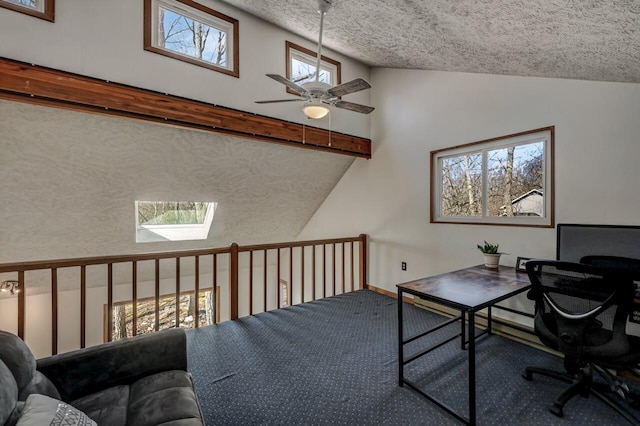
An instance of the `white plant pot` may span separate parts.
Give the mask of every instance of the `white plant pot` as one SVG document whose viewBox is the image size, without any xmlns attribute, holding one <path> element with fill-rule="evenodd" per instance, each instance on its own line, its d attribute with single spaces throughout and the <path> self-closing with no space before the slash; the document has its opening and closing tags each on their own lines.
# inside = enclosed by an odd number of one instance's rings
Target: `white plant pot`
<svg viewBox="0 0 640 426">
<path fill-rule="evenodd" d="M 491 254 L 485 253 L 484 255 L 485 263 L 485 267 L 487 268 L 494 269 L 498 269 L 501 253 L 495 254 Z"/>
</svg>

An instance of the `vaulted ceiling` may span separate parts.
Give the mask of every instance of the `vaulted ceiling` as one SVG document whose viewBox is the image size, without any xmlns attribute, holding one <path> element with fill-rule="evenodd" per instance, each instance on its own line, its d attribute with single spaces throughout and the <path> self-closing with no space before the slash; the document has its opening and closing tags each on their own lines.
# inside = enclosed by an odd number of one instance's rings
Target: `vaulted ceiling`
<svg viewBox="0 0 640 426">
<path fill-rule="evenodd" d="M 334 5 L 326 17 L 323 45 L 372 66 L 562 78 L 640 83 L 640 1 L 636 0 L 430 0 L 331 0 Z M 223 0 L 230 4 L 311 40 L 317 40 L 319 23 L 316 0 Z"/>
</svg>

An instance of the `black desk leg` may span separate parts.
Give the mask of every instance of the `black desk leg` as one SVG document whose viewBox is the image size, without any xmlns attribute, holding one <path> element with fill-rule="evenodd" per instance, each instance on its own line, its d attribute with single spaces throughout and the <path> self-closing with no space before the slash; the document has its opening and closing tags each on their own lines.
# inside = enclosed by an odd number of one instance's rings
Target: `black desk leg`
<svg viewBox="0 0 640 426">
<path fill-rule="evenodd" d="M 487 322 L 487 328 L 488 334 L 492 334 L 492 307 L 490 306 L 488 307 Z"/>
<path fill-rule="evenodd" d="M 398 287 L 397 307 L 398 305 L 398 383 L 400 387 L 404 386 L 403 368 L 404 364 L 403 345 L 403 307 L 402 290 Z"/>
<path fill-rule="evenodd" d="M 468 362 L 469 384 L 469 425 L 475 426 L 476 422 L 476 392 L 475 345 L 475 312 L 469 312 L 468 325 L 468 332 L 469 336 L 468 345 Z"/>
<path fill-rule="evenodd" d="M 461 312 L 461 349 L 465 351 L 466 346 L 465 341 L 466 334 L 465 321 L 465 313 L 462 309 Z"/>
</svg>

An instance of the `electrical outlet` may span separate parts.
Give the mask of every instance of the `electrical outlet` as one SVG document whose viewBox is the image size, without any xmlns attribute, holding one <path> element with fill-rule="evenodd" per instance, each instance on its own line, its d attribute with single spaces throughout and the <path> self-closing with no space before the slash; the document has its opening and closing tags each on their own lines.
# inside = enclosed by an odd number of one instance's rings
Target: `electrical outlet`
<svg viewBox="0 0 640 426">
<path fill-rule="evenodd" d="M 402 262 L 401 265 L 401 269 L 404 271 L 408 270 L 407 269 L 407 264 L 406 262 Z"/>
</svg>

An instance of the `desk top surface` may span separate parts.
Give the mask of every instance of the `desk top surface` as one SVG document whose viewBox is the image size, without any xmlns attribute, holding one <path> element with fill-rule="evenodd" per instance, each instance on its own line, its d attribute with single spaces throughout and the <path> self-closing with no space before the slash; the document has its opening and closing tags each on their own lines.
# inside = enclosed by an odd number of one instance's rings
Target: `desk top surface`
<svg viewBox="0 0 640 426">
<path fill-rule="evenodd" d="M 477 310 L 491 305 L 528 289 L 531 285 L 528 276 L 525 272 L 516 272 L 515 268 L 511 267 L 500 266 L 498 270 L 488 269 L 483 266 L 476 266 L 396 285 L 401 290 L 428 300 L 434 301 L 449 306 L 462 309 Z"/>
</svg>

